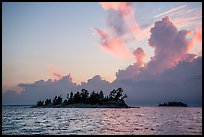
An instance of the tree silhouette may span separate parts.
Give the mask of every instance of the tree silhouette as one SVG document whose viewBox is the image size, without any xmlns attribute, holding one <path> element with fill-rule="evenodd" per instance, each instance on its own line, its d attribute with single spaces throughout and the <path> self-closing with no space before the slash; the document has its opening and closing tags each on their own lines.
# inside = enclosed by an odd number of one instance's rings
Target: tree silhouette
<svg viewBox="0 0 204 137">
<path fill-rule="evenodd" d="M 124 98 L 128 98 L 127 97 L 126 93 L 123 97 L 123 92 L 124 92 L 122 88 L 117 88 L 119 89 L 113 89 L 110 93 L 110 94 L 104 97 L 104 94 L 102 90 L 99 92 L 92 91 L 89 97 L 89 93 L 88 90 L 84 89 L 82 89 L 79 93 L 79 91 L 74 94 L 72 91 L 70 94 L 67 94 L 67 98 L 63 101 L 61 95 L 60 96 L 56 96 L 52 99 L 54 100 L 49 99 L 45 99 L 45 105 L 43 100 L 42 102 L 41 100 L 37 102 L 37 106 L 44 106 L 61 105 L 65 106 L 67 105 L 76 103 L 93 104 L 98 104 L 102 105 L 111 104 L 118 104 L 122 106 L 127 106 L 124 101 Z"/>
<path fill-rule="evenodd" d="M 55 98 L 53 100 L 53 105 L 58 105 L 62 103 L 62 100 L 61 95 L 59 96 L 55 96 Z"/>
<path fill-rule="evenodd" d="M 71 91 L 70 96 L 68 100 L 68 104 L 70 104 L 74 103 L 74 99 L 73 95 L 74 97 L 73 92 L 72 93 Z"/>
<path fill-rule="evenodd" d="M 75 95 L 74 93 L 74 103 L 80 103 L 82 100 L 81 96 L 79 92 L 78 91 Z"/>
<path fill-rule="evenodd" d="M 81 96 L 83 104 L 84 103 L 88 103 L 89 94 L 88 90 L 84 89 L 81 90 Z"/>
<path fill-rule="evenodd" d="M 46 99 L 45 104 L 45 106 L 50 105 L 52 104 L 51 99 Z"/>
<path fill-rule="evenodd" d="M 187 104 L 185 104 L 181 102 L 167 102 L 169 103 L 165 103 L 161 104 L 160 102 L 159 106 L 180 106 L 187 107 Z"/>
<path fill-rule="evenodd" d="M 104 95 L 102 89 L 99 94 L 99 98 L 100 102 L 99 100 L 100 104 L 103 103 L 104 99 Z"/>
<path fill-rule="evenodd" d="M 44 105 L 44 101 L 41 101 L 41 100 L 37 102 L 37 106 L 43 106 Z"/>
<path fill-rule="evenodd" d="M 116 93 L 115 100 L 118 101 L 122 95 L 123 91 L 123 89 L 122 88 L 118 88 L 116 91 Z"/>
<path fill-rule="evenodd" d="M 110 102 L 112 99 L 113 101 L 116 95 L 116 90 L 114 89 L 110 92 L 109 97 Z"/>
</svg>

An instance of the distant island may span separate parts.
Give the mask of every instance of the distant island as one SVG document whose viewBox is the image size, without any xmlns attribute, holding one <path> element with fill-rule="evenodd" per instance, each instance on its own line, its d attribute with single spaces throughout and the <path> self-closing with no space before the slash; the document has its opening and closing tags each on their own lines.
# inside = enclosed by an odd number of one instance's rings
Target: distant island
<svg viewBox="0 0 204 137">
<path fill-rule="evenodd" d="M 104 94 L 102 90 L 99 93 L 94 91 L 89 95 L 89 94 L 88 90 L 84 89 L 82 89 L 79 93 L 79 91 L 74 94 L 72 91 L 70 94 L 67 94 L 67 98 L 63 101 L 61 95 L 60 96 L 56 96 L 52 99 L 54 100 L 48 99 L 44 100 L 46 101 L 41 101 L 41 100 L 37 102 L 36 106 L 32 106 L 31 108 L 128 108 L 129 106 L 125 103 L 124 98 L 128 98 L 127 97 L 126 93 L 123 97 L 123 92 L 124 92 L 122 88 L 115 89 L 113 89 L 108 96 L 104 97 Z"/>
<path fill-rule="evenodd" d="M 157 106 L 174 106 L 177 107 L 175 106 L 180 107 L 187 107 L 187 104 L 185 104 L 181 102 L 169 102 L 167 103 L 160 104 Z"/>
</svg>

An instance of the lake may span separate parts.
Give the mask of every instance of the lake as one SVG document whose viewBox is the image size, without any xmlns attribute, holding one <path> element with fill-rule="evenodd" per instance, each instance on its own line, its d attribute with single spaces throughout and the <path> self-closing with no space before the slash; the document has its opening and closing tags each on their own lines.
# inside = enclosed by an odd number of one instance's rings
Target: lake
<svg viewBox="0 0 204 137">
<path fill-rule="evenodd" d="M 30 106 L 2 106 L 2 135 L 28 135 L 32 134 L 55 135 L 121 135 L 170 135 L 168 134 L 177 135 L 187 135 L 189 134 L 194 135 L 202 135 L 202 107 L 151 107 L 129 108 L 30 108 Z"/>
</svg>

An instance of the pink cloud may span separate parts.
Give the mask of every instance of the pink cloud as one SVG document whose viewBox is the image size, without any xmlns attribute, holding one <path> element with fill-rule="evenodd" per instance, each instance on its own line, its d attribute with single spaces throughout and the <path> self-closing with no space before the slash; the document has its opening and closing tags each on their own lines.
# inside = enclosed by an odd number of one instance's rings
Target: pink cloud
<svg viewBox="0 0 204 137">
<path fill-rule="evenodd" d="M 128 2 L 101 2 L 99 3 L 104 10 L 108 10 L 108 14 L 107 25 L 110 31 L 109 33 L 103 30 L 99 29 L 95 29 L 96 33 L 101 37 L 101 41 L 100 42 L 102 46 L 102 49 L 114 55 L 115 56 L 122 58 L 130 59 L 132 55 L 130 54 L 129 50 L 126 46 L 126 43 L 128 40 L 126 36 L 132 36 L 136 39 L 138 40 L 142 40 L 150 35 L 150 31 L 151 25 L 148 27 L 144 29 L 140 29 L 139 26 L 136 21 L 135 16 L 135 12 L 132 6 L 132 3 Z"/>
<path fill-rule="evenodd" d="M 195 27 L 195 31 L 194 29 L 191 42 L 192 47 L 191 45 L 192 49 L 190 49 L 190 52 L 194 53 L 199 56 L 202 56 L 202 29 L 198 27 Z"/>
<path fill-rule="evenodd" d="M 143 29 L 141 29 L 136 33 L 135 34 L 136 39 L 139 40 L 144 40 L 145 38 L 149 38 L 150 36 L 150 31 L 153 26 L 154 25 L 149 25 L 149 26 Z"/>
<path fill-rule="evenodd" d="M 149 40 L 149 46 L 155 49 L 154 55 L 151 59 L 149 63 L 147 65 L 147 69 L 153 73 L 161 73 L 165 70 L 172 67 L 176 66 L 177 63 L 185 59 L 190 59 L 186 57 L 190 52 L 194 45 L 193 46 L 192 40 L 188 40 L 187 41 L 186 36 L 193 32 L 185 30 L 178 31 L 176 26 L 170 21 L 169 17 L 165 16 L 161 21 L 156 21 L 153 28 L 151 30 L 151 34 Z M 193 57 L 195 56 L 190 56 Z"/>
<path fill-rule="evenodd" d="M 203 44 L 202 43 L 202 30 L 200 28 L 196 27 L 195 32 L 195 36 L 194 37 L 196 42 Z"/>
<path fill-rule="evenodd" d="M 63 75 L 57 73 L 53 73 L 54 76 L 56 80 L 59 80 L 63 78 Z"/>
<path fill-rule="evenodd" d="M 109 27 L 112 27 L 115 29 L 120 28 L 118 27 L 114 27 L 119 22 L 121 26 L 128 26 L 126 27 L 130 29 L 125 31 L 124 34 L 127 33 L 132 33 L 132 34 L 136 39 L 137 37 L 136 33 L 140 31 L 140 30 L 139 26 L 135 18 L 135 12 L 133 8 L 131 3 L 129 2 L 100 2 L 99 4 L 101 5 L 103 9 L 108 10 L 110 10 L 109 14 L 110 18 L 108 20 L 111 18 L 115 18 L 116 15 L 120 15 L 120 17 L 119 17 L 110 24 L 114 25 Z M 113 13 L 110 11 L 115 11 L 115 13 L 114 14 L 110 14 Z M 114 30 L 116 32 L 118 32 L 118 30 Z"/>
<path fill-rule="evenodd" d="M 55 80 L 59 80 L 63 78 L 64 75 L 60 73 L 58 67 L 54 66 L 56 65 L 52 65 L 48 67 L 48 71 L 52 74 Z"/>
<path fill-rule="evenodd" d="M 160 20 L 161 21 L 156 21 L 151 29 L 151 34 L 148 42 L 150 47 L 154 48 L 154 55 L 155 56 L 151 57 L 150 61 L 145 64 L 143 62 L 145 55 L 144 50 L 143 52 L 142 48 L 138 48 L 133 51 L 133 55 L 135 56 L 135 62 L 133 65 L 129 65 L 125 70 L 119 70 L 116 74 L 116 81 L 132 79 L 132 80 L 136 81 L 139 80 L 157 78 L 157 76 L 161 75 L 166 70 L 174 68 L 182 61 L 186 61 L 190 62 L 194 60 L 196 56 L 196 55 L 190 53 L 193 47 L 194 47 L 193 40 L 194 39 L 189 39 L 185 38 L 189 35 L 192 35 L 193 32 L 190 30 L 178 30 L 175 24 L 173 24 L 169 18 L 170 17 L 165 17 Z M 129 81 L 132 82 L 131 80 Z"/>
<path fill-rule="evenodd" d="M 106 10 L 112 9 L 115 10 L 123 10 L 126 6 L 127 8 L 127 2 L 99 2 L 99 3 L 102 7 L 103 8 Z"/>
<path fill-rule="evenodd" d="M 135 62 L 138 66 L 142 66 L 144 63 L 144 59 L 146 55 L 143 50 L 143 49 L 139 47 L 140 48 L 136 48 L 138 49 L 133 50 L 133 54 L 135 57 Z"/>
<path fill-rule="evenodd" d="M 106 32 L 96 28 L 95 30 L 98 35 L 100 36 L 101 40 L 100 42 L 103 48 L 107 51 L 113 54 L 118 57 L 127 58 L 125 59 L 130 59 L 131 55 L 129 52 L 129 51 L 125 45 L 125 44 L 124 40 L 118 37 L 112 37 Z"/>
<path fill-rule="evenodd" d="M 118 70 L 118 72 L 116 72 L 116 80 L 118 79 L 122 80 L 123 78 L 123 80 L 128 79 L 135 77 L 139 77 L 137 76 L 139 75 L 141 70 L 143 69 L 144 65 L 144 59 L 146 55 L 143 50 L 143 49 L 139 47 L 139 48 L 133 50 L 133 54 L 135 58 L 135 63 L 133 65 L 129 65 L 125 70 Z"/>
</svg>

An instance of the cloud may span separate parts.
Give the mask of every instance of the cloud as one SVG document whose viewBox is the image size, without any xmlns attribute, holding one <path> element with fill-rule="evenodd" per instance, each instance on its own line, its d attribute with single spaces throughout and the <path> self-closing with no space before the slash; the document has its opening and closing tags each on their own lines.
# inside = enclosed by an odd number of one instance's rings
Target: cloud
<svg viewBox="0 0 204 137">
<path fill-rule="evenodd" d="M 60 79 L 64 76 L 62 75 L 57 73 L 53 73 L 53 74 L 58 81 Z"/>
<path fill-rule="evenodd" d="M 201 26 L 202 22 L 202 8 L 196 8 L 192 9 L 188 9 L 188 10 L 186 9 L 182 11 L 178 12 L 173 16 L 170 17 L 172 17 L 172 21 L 175 25 L 176 23 L 176 25 L 178 29 L 186 27 L 191 27 L 195 28 L 198 24 L 199 25 Z"/>
<path fill-rule="evenodd" d="M 191 62 L 187 61 L 181 61 L 174 67 L 167 69 L 163 72 L 159 74 L 152 76 L 151 73 L 142 73 L 143 70 L 141 70 L 140 74 L 133 77 L 130 77 L 126 79 L 119 77 L 112 83 L 115 86 L 120 86 L 126 91 L 128 96 L 127 101 L 129 104 L 146 105 L 155 105 L 161 103 L 159 102 L 176 101 L 181 101 L 187 103 L 188 105 L 201 106 L 202 104 L 202 59 L 203 58 L 199 57 L 197 58 L 192 60 Z M 132 66 L 132 70 L 131 70 L 129 65 L 129 67 L 125 70 L 123 70 L 123 73 L 133 73 L 130 71 L 134 70 L 134 66 Z"/>
<path fill-rule="evenodd" d="M 123 37 L 127 34 L 129 30 L 128 31 L 128 27 L 124 20 L 122 19 L 121 14 L 120 12 L 113 10 L 112 10 L 108 12 L 108 16 L 106 22 L 107 20 L 107 25 L 109 29 L 110 29 L 113 34 L 113 36 L 122 37 Z"/>
<path fill-rule="evenodd" d="M 71 92 L 75 92 L 79 91 L 84 88 L 89 90 L 89 92 L 92 92 L 93 90 L 99 92 L 97 91 L 103 90 L 105 95 L 109 94 L 108 92 L 114 88 L 109 82 L 104 80 L 98 75 L 97 75 L 90 79 L 86 82 L 81 83 L 81 85 L 77 85 L 76 83 L 73 83 L 71 75 L 67 75 L 58 80 L 54 80 L 50 79 L 46 81 L 42 80 L 39 80 L 33 83 L 19 83 L 21 84 L 17 85 L 23 89 L 19 94 L 14 91 L 15 90 L 10 90 L 4 93 L 3 94 L 3 104 L 16 104 L 20 105 L 29 104 L 34 104 L 39 100 L 44 100 L 48 98 L 53 99 L 55 95 L 56 96 L 60 95 L 64 98 L 66 98 L 67 94 Z"/>
<path fill-rule="evenodd" d="M 158 15 L 153 16 L 153 18 L 157 18 L 163 16 L 165 16 L 171 13 L 172 14 L 174 12 L 178 12 L 178 11 L 187 7 L 186 3 L 185 5 L 179 6 L 172 9 L 166 11 L 162 13 L 161 13 Z"/>
<path fill-rule="evenodd" d="M 129 65 L 125 70 L 118 70 L 118 72 L 116 72 L 116 82 L 119 78 L 120 80 L 123 79 L 129 79 L 133 77 L 135 77 L 139 74 L 142 69 L 142 68 L 135 63 L 133 65 Z"/>
<path fill-rule="evenodd" d="M 150 37 L 150 31 L 153 26 L 154 25 L 150 25 L 146 27 L 141 29 L 136 33 L 135 34 L 136 40 L 140 41 Z"/>
<path fill-rule="evenodd" d="M 72 80 L 71 76 L 65 76 L 61 79 L 57 81 L 55 79 L 54 81 L 50 79 L 46 81 L 42 80 L 37 81 L 33 83 L 27 84 L 20 84 L 18 85 L 24 89 L 19 95 L 14 91 L 8 91 L 2 95 L 2 104 L 35 104 L 39 100 L 44 100 L 47 98 L 53 99 L 54 96 L 61 94 L 64 99 L 68 93 L 73 92 L 79 91 L 83 88 L 89 89 L 89 92 L 93 91 L 98 91 L 103 90 L 106 95 L 114 88 L 122 87 L 128 96 L 126 102 L 130 105 L 155 105 L 161 102 L 172 101 L 181 101 L 186 103 L 189 105 L 202 106 L 202 57 L 198 57 L 193 59 L 192 61 L 180 61 L 176 66 L 169 69 L 166 69 L 163 73 L 152 76 L 150 73 L 146 73 L 143 76 L 144 67 L 140 68 L 135 65 L 130 65 L 127 69 L 119 71 L 120 76 L 118 75 L 115 81 L 111 83 L 102 79 L 101 76 L 97 75 L 85 82 L 80 85 L 76 85 Z M 134 76 L 132 72 L 136 69 L 142 71 L 138 74 Z M 127 73 L 131 77 L 127 77 Z M 124 75 L 121 73 L 125 73 Z M 127 78 L 121 77 L 123 76 Z"/>
<path fill-rule="evenodd" d="M 149 40 L 149 46 L 155 49 L 154 55 L 148 63 L 144 67 L 140 67 L 135 63 L 129 66 L 124 70 L 119 70 L 116 74 L 116 80 L 112 83 L 116 86 L 122 86 L 126 92 L 128 91 L 129 98 L 128 100 L 130 104 L 132 102 L 140 104 L 141 102 L 149 104 L 154 104 L 166 101 L 178 100 L 188 103 L 196 105 L 201 105 L 202 100 L 201 96 L 202 92 L 202 57 L 195 58 L 196 56 L 195 54 L 191 54 L 190 51 L 193 47 L 192 39 L 187 40 L 186 36 L 190 35 L 193 32 L 186 30 L 182 30 L 178 31 L 176 27 L 170 20 L 168 17 L 165 17 L 160 21 L 155 22 L 154 26 L 151 30 L 151 34 Z"/>
<path fill-rule="evenodd" d="M 120 2 L 101 2 L 99 3 L 102 7 L 103 8 L 106 10 L 110 9 L 117 10 L 118 10 L 122 9 L 122 5 L 123 6 L 127 3 L 125 2 L 126 3 Z"/>
<path fill-rule="evenodd" d="M 111 20 L 111 22 L 112 23 L 108 23 L 110 28 L 112 28 L 114 32 L 121 32 L 121 28 L 123 28 L 123 36 L 126 33 L 132 33 L 133 37 L 134 35 L 136 39 L 137 38 L 137 34 L 140 30 L 139 26 L 135 18 L 135 12 L 132 6 L 132 3 L 128 2 L 100 2 L 99 4 L 106 10 L 110 10 L 109 13 L 108 19 L 106 19 L 110 22 L 110 17 L 111 18 L 115 20 Z M 123 27 L 118 27 L 116 26 L 120 25 Z M 121 35 L 121 33 L 116 33 L 119 35 Z M 128 28 L 130 29 L 127 29 Z"/>
<path fill-rule="evenodd" d="M 173 17 L 172 22 L 177 25 L 178 28 L 184 28 L 182 27 L 192 26 L 198 23 L 200 21 L 198 20 L 202 18 L 202 15 L 198 15 L 198 13 L 196 16 L 190 17 L 185 17 L 187 16 L 174 18 Z"/>
<path fill-rule="evenodd" d="M 79 91 L 80 90 L 84 88 L 88 90 L 90 91 L 88 92 L 94 91 L 92 90 L 99 92 L 97 91 L 103 90 L 106 96 L 107 95 L 110 93 L 108 92 L 115 88 L 117 88 L 112 85 L 111 84 L 111 83 L 107 81 L 102 79 L 100 75 L 97 75 L 92 78 L 88 80 L 87 81 L 87 82 L 80 83 L 82 84 L 78 86 Z"/>
<path fill-rule="evenodd" d="M 182 5 L 169 10 L 165 12 L 161 13 L 158 15 L 153 16 L 154 19 L 160 17 L 168 16 L 172 18 L 172 22 L 176 25 L 178 29 L 186 27 L 195 27 L 196 24 L 203 24 L 201 23 L 202 21 L 202 8 L 200 8 L 188 9 L 191 7 L 189 7 L 185 4 L 186 5 Z"/>
<path fill-rule="evenodd" d="M 66 98 L 66 94 L 70 92 L 71 91 L 76 91 L 77 87 L 77 85 L 76 84 L 72 82 L 72 79 L 70 75 L 62 77 L 60 80 L 52 80 L 50 79 L 46 81 L 42 80 L 37 81 L 33 83 L 19 83 L 21 84 L 17 85 L 23 89 L 20 94 L 18 94 L 14 91 L 11 91 L 8 93 L 3 94 L 3 100 L 4 104 L 34 104 L 39 100 L 45 100 L 46 98 L 50 98 L 50 99 L 57 95 L 61 95 Z"/>
<path fill-rule="evenodd" d="M 115 34 L 120 35 L 121 35 L 121 28 L 123 28 L 123 36 L 125 33 L 129 33 L 130 31 L 134 34 L 135 32 L 139 30 L 139 27 L 137 23 L 136 24 L 135 13 L 133 7 L 130 5 L 133 5 L 129 2 L 100 2 L 99 4 L 101 5 L 103 9 L 108 10 L 109 10 L 108 15 L 109 13 L 108 17 L 107 22 L 108 20 L 108 26 L 115 32 L 120 32 Z M 120 25 L 123 27 L 118 27 L 118 25 Z M 129 29 L 129 30 L 127 29 L 128 27 Z"/>
<path fill-rule="evenodd" d="M 147 69 L 153 73 L 160 73 L 164 71 L 166 69 L 173 67 L 180 61 L 187 58 L 185 58 L 185 57 L 193 47 L 192 41 L 188 39 L 187 41 L 186 36 L 191 32 L 187 30 L 182 30 L 178 31 L 175 25 L 170 21 L 169 17 L 165 16 L 161 21 L 157 21 L 154 23 L 154 27 L 150 30 L 151 34 L 150 37 L 148 41 L 150 47 L 154 48 L 154 55 L 151 59 L 149 63 L 147 65 Z"/>
<path fill-rule="evenodd" d="M 196 42 L 202 45 L 202 30 L 200 28 L 196 27 L 195 30 L 194 38 L 195 42 Z"/>
<path fill-rule="evenodd" d="M 55 80 L 58 80 L 63 78 L 63 74 L 60 74 L 59 71 L 58 67 L 54 66 L 56 65 L 52 65 L 48 67 L 48 70 L 51 74 L 52 72 L 53 77 L 54 75 Z"/>
<path fill-rule="evenodd" d="M 118 57 L 123 58 L 129 59 L 131 57 L 131 53 L 130 55 L 128 48 L 125 45 L 125 44 L 124 40 L 119 37 L 112 37 L 107 33 L 106 32 L 96 28 L 95 30 L 96 32 L 100 37 L 101 38 L 100 43 L 105 51 L 107 51 Z"/>
<path fill-rule="evenodd" d="M 143 49 L 139 47 L 139 48 L 133 50 L 133 54 L 135 58 L 135 63 L 132 65 L 128 66 L 126 70 L 118 70 L 118 72 L 116 72 L 116 79 L 128 79 L 134 77 L 136 77 L 140 72 L 142 68 L 143 70 L 144 63 L 144 59 L 146 55 L 143 50 Z"/>
<path fill-rule="evenodd" d="M 138 47 L 140 48 L 138 48 L 134 50 L 133 49 L 133 54 L 135 57 L 135 61 L 138 66 L 142 66 L 144 62 L 143 63 L 144 60 L 146 55 L 145 54 L 142 48 Z"/>
<path fill-rule="evenodd" d="M 105 50 L 112 51 L 109 53 L 111 53 L 118 56 L 122 58 L 131 58 L 131 56 L 127 47 L 126 49 L 126 45 L 129 39 L 133 37 L 136 39 L 141 40 L 148 36 L 148 31 L 150 28 L 148 27 L 141 31 L 139 26 L 135 18 L 135 12 L 132 6 L 132 3 L 128 2 L 101 2 L 99 3 L 103 9 L 108 11 L 107 26 L 110 31 L 109 33 L 101 29 L 95 29 L 97 33 L 101 38 L 101 45 L 107 49 Z"/>
<path fill-rule="evenodd" d="M 150 30 L 152 26 L 151 24 L 139 25 L 136 20 L 135 16 L 135 11 L 133 7 L 131 2 L 99 2 L 99 3 L 103 9 L 108 11 L 108 17 L 106 21 L 106 25 L 107 25 L 109 31 L 107 31 L 100 29 L 96 28 L 95 30 L 97 34 L 101 37 L 100 46 L 101 44 L 104 50 L 104 46 L 105 47 L 105 51 L 107 51 L 113 55 L 122 58 L 129 59 L 133 56 L 128 52 L 130 52 L 129 50 L 126 46 L 127 42 L 131 40 L 136 40 L 141 41 L 150 36 Z"/>
</svg>

